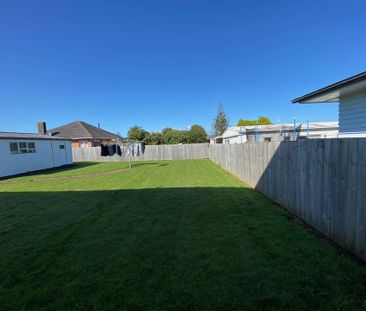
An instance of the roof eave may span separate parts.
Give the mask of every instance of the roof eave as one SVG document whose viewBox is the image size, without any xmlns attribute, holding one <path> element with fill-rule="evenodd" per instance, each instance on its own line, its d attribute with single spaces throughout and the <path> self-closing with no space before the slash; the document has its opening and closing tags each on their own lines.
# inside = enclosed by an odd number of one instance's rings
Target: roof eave
<svg viewBox="0 0 366 311">
<path fill-rule="evenodd" d="M 296 103 L 300 104 L 307 103 L 312 103 L 339 102 L 339 96 L 331 98 L 331 100 L 321 101 L 316 101 L 316 98 L 327 95 L 332 93 L 341 91 L 341 89 L 345 88 L 351 85 L 356 84 L 365 80 L 366 80 L 366 71 L 359 74 L 340 81 L 327 86 L 307 94 L 292 100 L 292 103 Z"/>
</svg>

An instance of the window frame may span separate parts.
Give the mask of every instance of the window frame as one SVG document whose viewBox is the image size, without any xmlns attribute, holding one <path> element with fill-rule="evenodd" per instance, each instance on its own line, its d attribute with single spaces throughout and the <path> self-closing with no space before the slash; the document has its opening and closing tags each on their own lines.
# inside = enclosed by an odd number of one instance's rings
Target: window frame
<svg viewBox="0 0 366 311">
<path fill-rule="evenodd" d="M 34 141 L 20 141 L 16 142 L 14 141 L 10 141 L 9 143 L 10 153 L 13 155 L 17 154 L 21 154 L 36 153 L 36 142 Z M 16 145 L 16 149 L 15 151 L 14 145 Z"/>
<path fill-rule="evenodd" d="M 18 154 L 19 152 L 19 147 L 18 142 L 9 142 L 10 152 L 12 154 Z M 16 150 L 12 150 L 15 148 L 12 148 L 12 144 L 14 147 L 14 145 L 16 146 Z"/>
<path fill-rule="evenodd" d="M 27 142 L 28 153 L 36 153 L 36 146 L 35 142 L 31 141 L 32 142 Z"/>
</svg>

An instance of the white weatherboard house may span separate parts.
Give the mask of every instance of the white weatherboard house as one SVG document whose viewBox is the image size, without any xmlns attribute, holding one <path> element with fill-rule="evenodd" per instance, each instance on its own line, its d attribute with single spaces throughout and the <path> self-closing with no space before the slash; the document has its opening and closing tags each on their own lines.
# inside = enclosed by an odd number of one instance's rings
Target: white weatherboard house
<svg viewBox="0 0 366 311">
<path fill-rule="evenodd" d="M 338 137 L 366 137 L 366 72 L 364 72 L 359 74 L 335 83 L 295 99 L 291 102 L 300 104 L 313 103 L 333 103 L 331 102 L 339 103 L 339 133 Z"/>
<path fill-rule="evenodd" d="M 35 171 L 53 168 L 73 164 L 71 145 L 71 140 L 63 138 L 49 136 L 44 134 L 0 132 L 0 178 Z"/>
<path fill-rule="evenodd" d="M 294 141 L 294 135 L 297 139 L 331 138 L 336 138 L 338 134 L 338 122 L 319 122 L 315 123 L 304 123 L 296 124 L 295 129 L 293 124 L 276 124 L 252 126 L 230 127 L 222 134 L 222 142 L 225 143 L 234 144 L 252 142 L 290 141 Z"/>
</svg>

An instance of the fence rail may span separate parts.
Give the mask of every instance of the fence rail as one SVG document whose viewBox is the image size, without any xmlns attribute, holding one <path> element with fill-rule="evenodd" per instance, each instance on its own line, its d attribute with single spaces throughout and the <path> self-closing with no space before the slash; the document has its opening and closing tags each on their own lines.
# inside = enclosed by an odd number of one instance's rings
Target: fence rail
<svg viewBox="0 0 366 311">
<path fill-rule="evenodd" d="M 183 144 L 181 145 L 147 145 L 145 148 L 145 152 L 142 156 L 134 157 L 133 160 L 141 161 L 142 160 L 149 160 L 153 161 L 162 160 L 171 160 L 194 159 L 200 159 L 209 157 L 209 144 Z M 100 147 L 87 147 L 83 148 L 73 148 L 73 161 L 124 161 L 129 159 L 126 155 L 121 157 L 117 155 L 104 157 L 105 156 L 101 156 L 101 151 Z"/>
<path fill-rule="evenodd" d="M 366 139 L 318 139 L 293 142 L 284 142 L 210 145 L 210 158 L 228 171 L 255 188 L 293 213 L 340 245 L 354 253 L 366 262 Z"/>
</svg>

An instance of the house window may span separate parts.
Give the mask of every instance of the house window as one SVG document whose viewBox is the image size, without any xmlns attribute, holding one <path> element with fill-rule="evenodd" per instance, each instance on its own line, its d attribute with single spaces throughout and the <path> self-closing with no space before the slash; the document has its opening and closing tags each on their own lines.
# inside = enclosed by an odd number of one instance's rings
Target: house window
<svg viewBox="0 0 366 311">
<path fill-rule="evenodd" d="M 26 153 L 28 152 L 27 143 L 25 142 L 19 142 L 19 152 L 22 153 Z"/>
<path fill-rule="evenodd" d="M 10 150 L 12 154 L 14 154 L 19 153 L 18 144 L 17 142 L 11 142 L 10 145 Z"/>
<path fill-rule="evenodd" d="M 59 149 L 65 149 L 65 145 L 59 145 Z"/>
<path fill-rule="evenodd" d="M 36 153 L 35 142 L 10 142 L 10 148 L 11 154 L 18 154 L 31 153 Z"/>
<path fill-rule="evenodd" d="M 271 142 L 271 137 L 265 137 L 264 140 L 266 142 Z"/>
<path fill-rule="evenodd" d="M 34 153 L 36 152 L 35 147 L 35 143 L 33 142 L 28 142 L 28 152 L 30 153 Z"/>
</svg>

